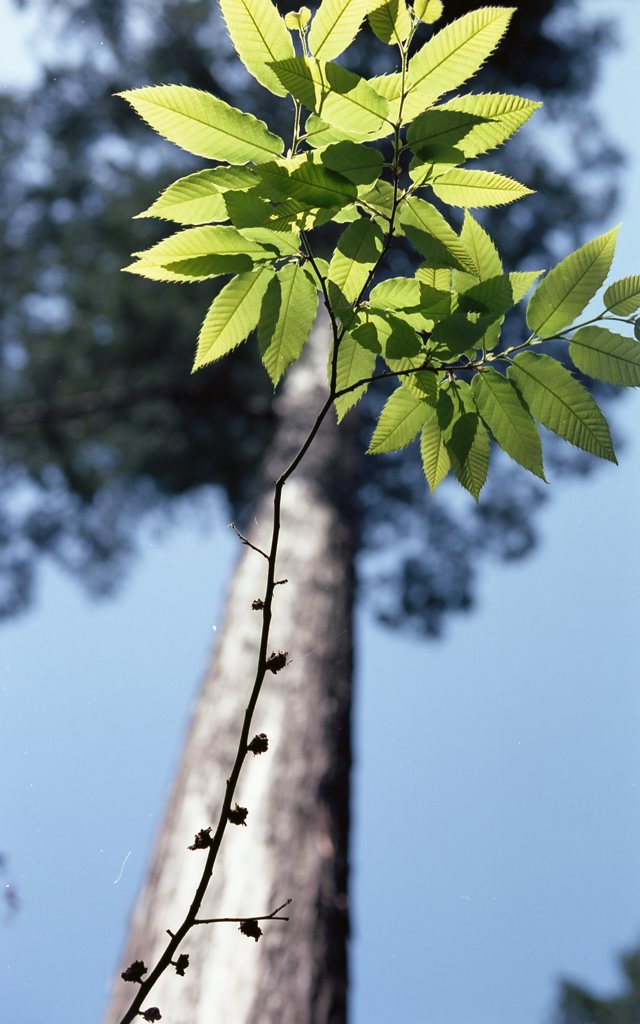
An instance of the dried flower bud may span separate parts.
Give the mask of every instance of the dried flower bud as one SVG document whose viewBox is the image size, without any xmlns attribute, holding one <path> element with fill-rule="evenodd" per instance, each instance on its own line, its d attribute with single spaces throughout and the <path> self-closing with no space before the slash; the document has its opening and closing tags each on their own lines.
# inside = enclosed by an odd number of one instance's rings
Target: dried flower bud
<svg viewBox="0 0 640 1024">
<path fill-rule="evenodd" d="M 158 1021 L 162 1019 L 162 1015 L 157 1007 L 152 1007 L 141 1013 L 140 1014 L 146 1022 L 154 1022 Z"/>
<path fill-rule="evenodd" d="M 136 960 L 121 973 L 121 978 L 125 981 L 129 982 L 142 983 L 143 976 L 148 970 L 144 963 L 140 960 Z"/>
<path fill-rule="evenodd" d="M 195 836 L 193 844 L 188 847 L 188 849 L 193 851 L 208 848 L 211 844 L 211 827 L 200 830 Z"/>
<path fill-rule="evenodd" d="M 247 749 L 255 755 L 258 755 L 264 753 L 268 750 L 268 738 L 265 733 L 261 733 L 254 736 L 250 743 L 248 745 Z"/>
<path fill-rule="evenodd" d="M 180 954 L 175 962 L 172 962 L 178 975 L 183 976 L 185 975 L 185 972 L 189 965 L 189 954 Z"/>
<path fill-rule="evenodd" d="M 242 825 L 246 826 L 246 820 L 248 813 L 248 809 L 236 803 L 233 809 L 228 812 L 228 818 L 229 822 L 235 825 Z"/>
<path fill-rule="evenodd" d="M 266 665 L 267 669 L 276 674 L 286 666 L 288 653 L 287 651 L 279 651 L 277 652 L 273 652 L 267 660 Z"/>
<path fill-rule="evenodd" d="M 257 942 L 263 933 L 261 928 L 256 920 L 247 920 L 242 922 L 239 927 L 240 932 L 245 935 L 252 938 Z"/>
<path fill-rule="evenodd" d="M 264 607 L 264 601 L 260 598 L 254 599 L 251 606 L 253 610 L 262 610 Z"/>
</svg>

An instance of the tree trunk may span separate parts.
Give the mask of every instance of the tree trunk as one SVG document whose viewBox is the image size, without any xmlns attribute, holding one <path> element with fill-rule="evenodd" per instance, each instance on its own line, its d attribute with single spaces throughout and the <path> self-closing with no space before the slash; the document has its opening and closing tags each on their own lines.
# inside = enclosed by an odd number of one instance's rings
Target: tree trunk
<svg viewBox="0 0 640 1024">
<path fill-rule="evenodd" d="M 236 924 L 201 925 L 192 930 L 180 951 L 190 954 L 190 966 L 183 978 L 167 971 L 149 999 L 172 1024 L 338 1024 L 346 1020 L 348 906 L 347 898 L 352 650 L 352 575 L 355 526 L 349 496 L 354 490 L 350 443 L 331 412 L 307 456 L 285 488 L 277 577 L 289 582 L 276 588 L 270 650 L 288 650 L 289 665 L 277 675 L 268 674 L 254 721 L 255 731 L 268 734 L 269 752 L 246 761 L 237 792 L 238 802 L 250 809 L 246 828 L 229 825 L 201 917 L 236 917 L 264 915 L 291 896 L 290 922 L 264 922 L 264 935 L 258 943 L 240 933 Z M 244 547 L 230 587 L 223 629 L 189 728 L 182 760 L 144 885 L 131 922 L 124 964 L 139 958 L 152 965 L 166 938 L 166 929 L 176 929 L 190 903 L 205 854 L 186 850 L 196 832 L 216 821 L 256 666 L 261 616 L 250 604 L 263 594 L 266 564 L 258 553 Z M 290 370 L 284 392 L 276 407 L 278 426 L 264 466 L 264 484 L 250 532 L 251 541 L 268 549 L 271 528 L 273 480 L 300 447 L 326 395 L 327 322 L 319 319 L 303 359 Z M 117 978 L 104 1024 L 117 1024 L 132 996 L 132 986 Z"/>
</svg>

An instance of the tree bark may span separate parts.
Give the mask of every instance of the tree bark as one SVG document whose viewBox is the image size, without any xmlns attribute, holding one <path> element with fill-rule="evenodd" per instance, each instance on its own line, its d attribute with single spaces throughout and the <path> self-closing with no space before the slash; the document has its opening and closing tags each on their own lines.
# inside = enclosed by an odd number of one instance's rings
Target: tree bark
<svg viewBox="0 0 640 1024">
<path fill-rule="evenodd" d="M 180 951 L 190 954 L 190 966 L 183 978 L 167 972 L 153 991 L 152 1002 L 172 1024 L 340 1024 L 346 1020 L 348 908 L 347 895 L 349 804 L 354 518 L 350 497 L 354 490 L 351 442 L 331 412 L 307 456 L 285 488 L 277 576 L 289 582 L 276 588 L 270 650 L 288 650 L 289 665 L 280 673 L 267 678 L 254 721 L 256 731 L 268 734 L 269 752 L 246 761 L 236 797 L 249 811 L 246 828 L 229 825 L 200 917 L 247 917 L 266 914 L 291 896 L 290 922 L 263 922 L 264 934 L 258 944 L 240 933 L 236 924 L 203 925 L 192 929 Z M 152 965 L 166 939 L 166 929 L 176 929 L 191 901 L 205 854 L 186 850 L 195 833 L 216 821 L 236 747 L 256 665 L 261 616 L 250 604 L 264 593 L 266 562 L 254 550 L 244 548 L 230 586 L 224 624 L 209 672 L 193 713 L 181 762 L 144 885 L 132 917 L 123 965 L 139 958 Z M 263 484 L 250 531 L 251 542 L 268 549 L 271 528 L 273 480 L 298 450 L 326 396 L 327 321 L 320 316 L 304 358 L 290 370 L 283 395 L 276 404 L 277 429 L 264 465 Z M 117 977 L 104 1024 L 117 1024 L 132 996 L 131 987 Z"/>
</svg>

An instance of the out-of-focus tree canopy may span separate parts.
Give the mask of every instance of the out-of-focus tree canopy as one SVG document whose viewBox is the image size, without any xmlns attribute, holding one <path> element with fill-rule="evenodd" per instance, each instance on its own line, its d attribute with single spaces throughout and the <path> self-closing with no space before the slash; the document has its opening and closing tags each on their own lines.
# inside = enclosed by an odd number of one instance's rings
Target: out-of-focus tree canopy
<svg viewBox="0 0 640 1024">
<path fill-rule="evenodd" d="M 5 227 L 0 245 L 3 272 L 0 282 L 0 476 L 0 615 L 28 606 L 38 562 L 45 553 L 74 571 L 95 591 L 109 591 L 121 576 L 143 515 L 214 486 L 222 488 L 236 517 L 249 506 L 272 424 L 270 384 L 251 346 L 191 377 L 190 370 L 198 327 L 215 289 L 209 284 L 169 287 L 118 273 L 131 251 L 143 249 L 163 233 L 156 223 L 132 220 L 173 178 L 203 165 L 148 131 L 113 94 L 146 83 L 179 82 L 205 89 L 264 118 L 287 137 L 289 111 L 247 77 L 238 63 L 213 0 L 23 0 L 20 6 L 39 10 L 42 21 L 39 83 L 32 89 L 0 97 L 0 188 Z M 486 220 L 511 267 L 548 263 L 551 253 L 578 243 L 612 209 L 615 154 L 588 106 L 599 62 L 611 37 L 609 26 L 587 22 L 577 0 L 540 0 L 518 9 L 506 42 L 472 84 L 474 91 L 503 89 L 546 101 L 543 125 L 528 129 L 505 149 L 503 169 L 539 191 L 537 196 Z M 362 549 L 384 550 L 394 557 L 371 561 L 371 572 L 391 585 L 366 589 L 385 596 L 376 610 L 384 620 L 435 634 L 446 611 L 471 605 L 475 563 L 482 551 L 515 558 L 534 543 L 534 513 L 544 489 L 517 468 L 502 467 L 477 510 L 452 502 L 447 488 L 429 501 L 416 459 L 378 457 L 373 470 L 364 460 L 360 483 Z M 377 73 L 389 69 L 369 32 L 348 56 L 349 65 Z M 480 5 L 474 0 L 445 0 L 447 21 Z M 562 450 L 556 457 L 565 468 L 584 470 L 586 460 Z M 299 4 L 280 2 L 283 14 Z M 541 131 L 554 138 L 541 147 Z"/>
<path fill-rule="evenodd" d="M 620 967 L 623 980 L 623 989 L 619 995 L 607 997 L 595 995 L 587 989 L 568 981 L 562 983 L 558 1003 L 558 1008 L 553 1019 L 553 1024 L 636 1024 L 640 1019 L 640 949 L 635 949 L 620 957 Z"/>
</svg>

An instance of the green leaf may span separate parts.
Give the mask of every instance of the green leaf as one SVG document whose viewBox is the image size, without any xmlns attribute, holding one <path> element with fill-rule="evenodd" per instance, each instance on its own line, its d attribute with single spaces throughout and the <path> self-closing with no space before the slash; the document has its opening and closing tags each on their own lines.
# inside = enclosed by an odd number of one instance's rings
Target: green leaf
<svg viewBox="0 0 640 1024">
<path fill-rule="evenodd" d="M 614 385 L 638 387 L 640 383 L 640 343 L 636 340 L 617 334 L 599 326 L 588 326 L 579 330 L 573 335 L 569 348 L 571 358 L 577 368 L 587 375 Z"/>
<path fill-rule="evenodd" d="M 291 36 L 277 10 L 271 0 L 220 0 L 220 5 L 233 43 L 244 65 L 260 84 L 276 95 L 287 96 L 287 91 L 275 74 L 270 66 L 272 62 L 296 56 Z"/>
<path fill-rule="evenodd" d="M 358 186 L 372 184 L 377 181 L 382 170 L 383 157 L 380 151 L 364 144 L 347 141 L 343 141 L 329 146 L 320 154 L 316 154 L 316 160 L 320 161 L 324 167 L 345 177 Z"/>
<path fill-rule="evenodd" d="M 337 374 L 336 383 L 338 392 L 356 383 L 361 380 L 365 380 L 373 375 L 375 370 L 376 356 L 375 352 L 363 348 L 349 333 L 345 333 L 339 344 L 337 363 Z M 356 405 L 368 388 L 366 384 L 336 398 L 334 403 L 339 423 L 351 408 Z"/>
<path fill-rule="evenodd" d="M 613 448 L 607 422 L 591 396 L 561 363 L 546 355 L 523 351 L 514 361 L 508 372 L 509 379 L 517 386 L 532 414 L 545 426 L 577 447 L 606 460 L 617 462 Z"/>
<path fill-rule="evenodd" d="M 468 281 L 458 280 L 456 284 L 460 290 L 464 290 L 465 285 L 469 286 L 475 280 L 480 282 L 503 274 L 503 267 L 498 251 L 492 239 L 486 231 L 466 209 L 463 224 L 460 234 L 460 239 L 472 257 L 476 268 L 476 273 L 467 275 Z"/>
<path fill-rule="evenodd" d="M 452 267 L 475 272 L 476 268 L 473 258 L 458 235 L 434 206 L 419 198 L 410 197 L 400 205 L 398 217 L 400 225 L 407 237 L 415 247 L 434 267 Z"/>
<path fill-rule="evenodd" d="M 262 302 L 269 283 L 275 274 L 271 268 L 262 267 L 233 278 L 218 294 L 209 308 L 199 334 L 198 345 L 193 371 L 218 359 L 232 350 L 245 340 L 258 323 Z"/>
<path fill-rule="evenodd" d="M 541 338 L 550 338 L 571 324 L 591 300 L 607 277 L 613 258 L 618 227 L 583 246 L 557 264 L 546 276 L 530 300 L 527 311 L 527 326 Z"/>
<path fill-rule="evenodd" d="M 468 94 L 451 99 L 435 108 L 439 112 L 456 113 L 467 117 L 476 116 L 479 122 L 465 134 L 456 145 L 467 159 L 475 158 L 499 146 L 509 138 L 540 108 L 541 104 L 517 96 L 504 94 Z"/>
<path fill-rule="evenodd" d="M 277 272 L 268 285 L 260 313 L 257 333 L 262 360 L 275 386 L 289 365 L 298 359 L 311 331 L 317 313 L 318 297 L 315 286 L 299 264 L 288 264 Z"/>
<path fill-rule="evenodd" d="M 634 275 L 612 283 L 604 293 L 604 302 L 607 309 L 616 315 L 627 316 L 633 314 L 640 306 L 640 275 Z"/>
<path fill-rule="evenodd" d="M 371 0 L 323 0 L 312 21 L 308 37 L 309 50 L 315 57 L 330 60 L 342 53 L 353 41 L 371 5 Z"/>
<path fill-rule="evenodd" d="M 245 236 L 233 226 L 225 225 L 191 227 L 178 232 L 162 240 L 147 250 L 133 254 L 146 263 L 161 266 L 167 266 L 176 271 L 183 272 L 180 266 L 173 266 L 205 257 L 211 260 L 211 266 L 220 265 L 219 275 L 236 273 L 236 265 L 243 269 L 249 269 L 249 263 L 255 260 L 271 258 L 271 253 L 267 252 L 260 243 Z M 244 257 L 238 264 L 237 257 Z"/>
<path fill-rule="evenodd" d="M 357 188 L 351 180 L 319 163 L 313 163 L 310 159 L 290 171 L 286 166 L 274 162 L 264 163 L 255 168 L 256 174 L 264 186 L 263 195 L 274 201 L 298 200 L 305 208 L 332 208 L 339 207 L 355 199 L 357 195 Z"/>
<path fill-rule="evenodd" d="M 415 16 L 420 20 L 427 24 L 431 24 L 437 21 L 442 16 L 443 10 L 443 4 L 442 0 L 414 0 L 413 5 Z"/>
<path fill-rule="evenodd" d="M 415 438 L 428 416 L 428 406 L 404 387 L 399 387 L 390 397 L 383 408 L 368 449 L 370 454 L 396 451 L 405 447 Z"/>
<path fill-rule="evenodd" d="M 490 445 L 489 436 L 478 414 L 469 385 L 459 380 L 450 391 L 441 391 L 438 401 L 437 412 L 439 425 L 442 432 L 453 472 L 462 486 L 470 492 L 476 501 L 487 478 L 490 455 Z"/>
<path fill-rule="evenodd" d="M 228 217 L 223 195 L 215 186 L 215 181 L 212 177 L 216 171 L 206 170 L 182 178 L 169 185 L 148 209 L 138 214 L 137 218 L 155 217 L 176 223 L 187 225 L 197 225 L 225 221 Z"/>
<path fill-rule="evenodd" d="M 407 39 L 411 30 L 411 18 L 405 0 L 379 0 L 378 6 L 369 11 L 368 18 L 372 30 L 379 40 L 385 44 L 400 45 Z"/>
<path fill-rule="evenodd" d="M 408 146 L 416 153 L 426 159 L 436 159 L 438 154 L 452 147 L 457 147 L 459 151 L 459 164 L 464 160 L 461 144 L 465 137 L 474 127 L 483 122 L 481 117 L 468 112 L 434 108 L 421 113 L 409 126 L 406 137 Z"/>
<path fill-rule="evenodd" d="M 473 285 L 462 292 L 459 296 L 459 307 L 467 312 L 473 311 L 494 316 L 500 316 L 508 311 L 512 307 L 519 302 L 539 277 L 542 271 L 532 271 L 498 275 Z"/>
<path fill-rule="evenodd" d="M 386 121 L 388 103 L 360 76 L 328 61 L 300 57 L 274 63 L 273 67 L 282 83 L 304 106 L 318 114 L 325 122 L 350 135 L 375 134 L 381 136 L 389 134 L 393 126 Z"/>
<path fill-rule="evenodd" d="M 466 208 L 491 207 L 512 202 L 532 193 L 530 189 L 515 180 L 493 172 L 454 168 L 439 176 L 432 184 L 433 190 L 440 200 L 450 205 Z"/>
<path fill-rule="evenodd" d="M 416 271 L 414 277 L 422 283 L 441 292 L 450 292 L 451 288 L 451 271 L 447 268 L 435 268 L 427 263 L 423 263 Z"/>
<path fill-rule="evenodd" d="M 312 112 L 308 117 L 305 124 L 305 141 L 313 148 L 322 149 L 330 145 L 346 141 L 363 140 L 370 138 L 368 132 L 358 132 L 357 128 L 347 131 L 343 131 L 328 124 Z"/>
<path fill-rule="evenodd" d="M 450 459 L 444 441 L 443 435 L 438 422 L 437 412 L 435 408 L 428 410 L 428 418 L 422 428 L 420 443 L 422 464 L 427 483 L 432 494 L 449 473 L 450 467 Z"/>
<path fill-rule="evenodd" d="M 512 459 L 544 480 L 541 442 L 535 422 L 525 405 L 519 392 L 513 382 L 489 368 L 473 376 L 472 389 L 478 410 L 484 422 L 500 446 Z"/>
<path fill-rule="evenodd" d="M 372 268 L 376 265 L 383 248 L 384 236 L 380 226 L 374 222 L 366 219 L 360 219 L 343 230 L 329 265 L 330 296 L 338 308 L 351 303 L 357 299 L 366 283 Z"/>
<path fill-rule="evenodd" d="M 379 212 L 388 219 L 390 218 L 394 204 L 394 189 L 389 183 L 383 180 L 378 180 L 371 189 L 359 191 L 358 202 L 364 206 L 370 207 Z"/>
<path fill-rule="evenodd" d="M 298 255 L 300 243 L 299 236 L 293 232 L 274 231 L 264 227 L 253 227 L 245 229 L 241 232 L 244 238 L 257 242 L 273 257 Z"/>
<path fill-rule="evenodd" d="M 272 159 L 284 151 L 284 141 L 269 131 L 264 123 L 250 114 L 242 112 L 204 91 L 181 85 L 151 86 L 119 93 L 153 129 L 165 138 L 193 154 L 232 163 L 259 162 Z"/>
<path fill-rule="evenodd" d="M 303 5 L 297 12 L 290 12 L 284 16 L 285 25 L 293 31 L 300 31 L 305 28 L 311 19 L 311 12 L 309 8 Z"/>
<path fill-rule="evenodd" d="M 175 283 L 193 283 L 223 275 L 229 271 L 220 269 L 220 264 L 210 273 L 181 273 L 167 267 L 159 266 L 147 263 L 143 260 L 138 260 L 128 266 L 123 268 L 123 272 L 129 273 L 156 281 Z"/>
<path fill-rule="evenodd" d="M 414 56 L 409 63 L 408 76 L 409 89 L 415 91 L 431 102 L 443 94 L 457 88 L 471 77 L 478 70 L 493 51 L 504 34 L 515 8 L 495 7 L 485 7 L 467 14 L 448 25 L 429 40 Z"/>
</svg>

